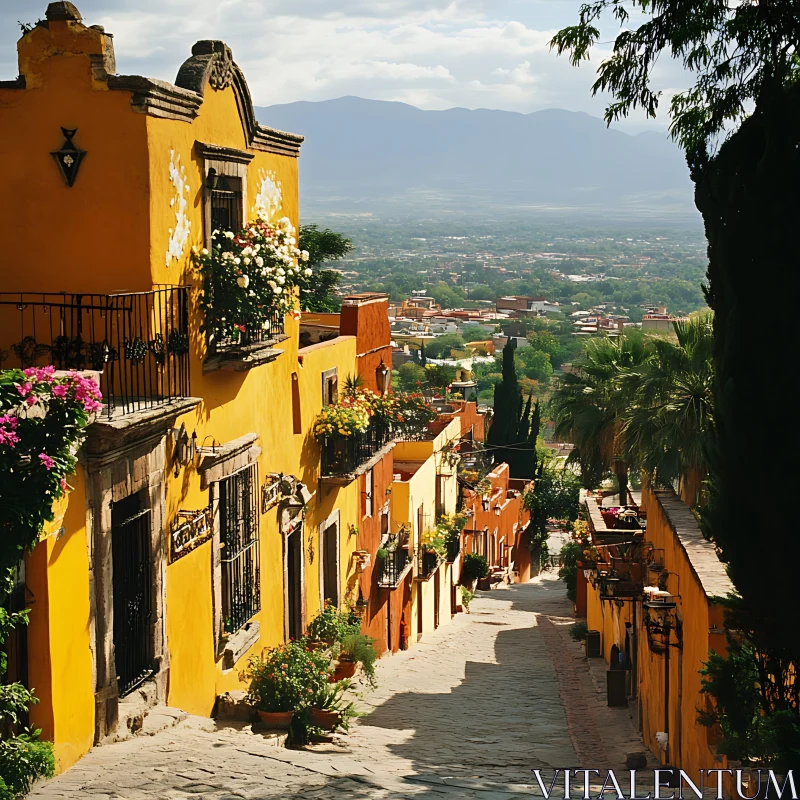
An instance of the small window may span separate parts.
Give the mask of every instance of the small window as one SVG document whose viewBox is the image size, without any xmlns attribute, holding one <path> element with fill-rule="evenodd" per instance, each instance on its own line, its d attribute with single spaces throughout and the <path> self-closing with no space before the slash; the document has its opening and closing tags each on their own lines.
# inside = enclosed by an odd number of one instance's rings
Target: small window
<svg viewBox="0 0 800 800">
<path fill-rule="evenodd" d="M 338 402 L 338 379 L 337 368 L 324 371 L 322 375 L 322 380 L 323 406 L 336 405 Z"/>
<path fill-rule="evenodd" d="M 241 180 L 238 178 L 220 175 L 217 179 L 215 188 L 211 189 L 211 220 L 212 230 L 231 231 L 240 231 L 243 225 L 242 218 L 242 206 L 243 202 Z"/>
<path fill-rule="evenodd" d="M 364 492 L 363 515 L 366 517 L 371 517 L 373 513 L 374 474 L 372 468 L 364 474 Z"/>
</svg>

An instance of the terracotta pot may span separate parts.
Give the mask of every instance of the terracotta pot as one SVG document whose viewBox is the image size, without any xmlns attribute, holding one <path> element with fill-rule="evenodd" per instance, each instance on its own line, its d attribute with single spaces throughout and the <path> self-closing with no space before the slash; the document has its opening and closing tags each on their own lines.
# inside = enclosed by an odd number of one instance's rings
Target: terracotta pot
<svg viewBox="0 0 800 800">
<path fill-rule="evenodd" d="M 288 730 L 292 721 L 295 711 L 277 712 L 266 712 L 259 710 L 258 714 L 263 724 L 273 730 Z"/>
<path fill-rule="evenodd" d="M 357 666 L 356 662 L 340 659 L 337 663 L 333 675 L 329 678 L 329 682 L 335 683 L 347 679 L 352 678 L 356 672 Z"/>
<path fill-rule="evenodd" d="M 312 640 L 307 642 L 306 649 L 310 651 L 316 651 L 328 648 L 332 645 L 332 641 L 316 641 Z"/>
<path fill-rule="evenodd" d="M 339 723 L 340 717 L 339 712 L 310 708 L 310 721 L 311 725 L 327 731 L 333 731 Z"/>
</svg>

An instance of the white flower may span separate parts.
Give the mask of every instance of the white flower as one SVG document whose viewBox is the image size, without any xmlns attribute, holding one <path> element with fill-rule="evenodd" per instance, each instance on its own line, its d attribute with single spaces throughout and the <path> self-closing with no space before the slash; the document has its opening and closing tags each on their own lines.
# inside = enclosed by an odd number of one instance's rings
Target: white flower
<svg viewBox="0 0 800 800">
<path fill-rule="evenodd" d="M 286 279 L 285 278 L 284 276 L 280 276 L 277 278 L 277 282 L 282 285 L 284 284 Z"/>
<path fill-rule="evenodd" d="M 288 240 L 288 244 L 293 247 L 296 243 L 296 239 L 294 237 L 290 237 Z"/>
<path fill-rule="evenodd" d="M 268 284 L 273 291 L 276 291 L 278 287 L 277 283 L 274 281 L 270 280 L 269 282 L 268 280 Z"/>
<path fill-rule="evenodd" d="M 206 256 L 210 253 L 209 252 L 207 248 L 203 248 L 201 251 L 202 256 Z"/>
<path fill-rule="evenodd" d="M 258 253 L 262 247 L 260 243 L 256 243 L 253 248 L 255 253 Z"/>
<path fill-rule="evenodd" d="M 307 267 L 304 271 L 304 275 L 307 276 L 307 277 L 312 275 L 312 269 L 308 268 Z"/>
<path fill-rule="evenodd" d="M 238 257 L 233 258 L 234 264 L 239 265 L 241 264 L 241 259 Z"/>
<path fill-rule="evenodd" d="M 234 233 L 231 231 L 227 231 L 225 232 L 224 233 L 224 237 L 230 240 L 234 239 Z"/>
<path fill-rule="evenodd" d="M 243 256 L 248 256 L 252 255 L 253 251 L 252 247 L 248 246 L 246 246 L 241 252 L 242 257 Z"/>
<path fill-rule="evenodd" d="M 246 289 L 249 284 L 249 275 L 243 275 L 237 278 L 237 283 L 240 288 Z"/>
<path fill-rule="evenodd" d="M 274 291 L 276 295 L 280 295 L 282 292 L 283 291 L 281 287 L 279 285 Z"/>
<path fill-rule="evenodd" d="M 283 268 L 279 267 L 277 270 L 277 274 L 281 276 L 285 275 L 285 271 Z"/>
<path fill-rule="evenodd" d="M 251 260 L 249 257 L 244 257 L 243 259 L 243 263 L 246 265 L 250 264 Z"/>
<path fill-rule="evenodd" d="M 264 266 L 264 261 L 262 257 L 258 256 L 255 260 L 256 264 L 259 268 Z"/>
<path fill-rule="evenodd" d="M 307 262 L 309 259 L 309 253 L 306 249 L 301 252 L 301 256 L 300 256 L 302 261 Z"/>
</svg>

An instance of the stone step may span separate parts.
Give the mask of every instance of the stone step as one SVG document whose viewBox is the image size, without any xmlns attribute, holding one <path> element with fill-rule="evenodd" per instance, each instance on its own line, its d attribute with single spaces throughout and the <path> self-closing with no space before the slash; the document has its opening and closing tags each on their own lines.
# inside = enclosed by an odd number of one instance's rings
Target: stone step
<svg viewBox="0 0 800 800">
<path fill-rule="evenodd" d="M 188 717 L 188 713 L 180 709 L 163 705 L 152 707 L 145 715 L 141 728 L 136 735 L 146 735 L 151 736 L 163 730 L 173 727 L 177 725 Z"/>
</svg>

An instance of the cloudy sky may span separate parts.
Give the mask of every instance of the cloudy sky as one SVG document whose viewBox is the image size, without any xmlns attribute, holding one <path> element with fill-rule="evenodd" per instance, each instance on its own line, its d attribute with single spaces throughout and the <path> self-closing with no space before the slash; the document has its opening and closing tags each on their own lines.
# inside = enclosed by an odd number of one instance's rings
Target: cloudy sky
<svg viewBox="0 0 800 800">
<path fill-rule="evenodd" d="M 576 20 L 580 0 L 282 0 L 75 0 L 87 24 L 101 24 L 114 34 L 118 72 L 172 80 L 196 39 L 221 38 L 231 46 L 236 60 L 244 70 L 256 105 L 326 99 L 349 95 L 406 102 L 428 110 L 455 107 L 496 108 L 525 112 L 556 107 L 602 115 L 603 98 L 592 98 L 589 90 L 595 70 L 591 63 L 576 69 L 549 51 L 548 42 L 556 30 Z M 0 0 L 0 76 L 7 79 L 17 74 L 15 43 L 19 35 L 18 21 L 32 22 L 43 15 L 48 0 Z M 667 64 L 656 79 L 667 92 L 681 80 L 680 72 Z M 649 122 L 637 116 L 624 125 L 629 131 L 666 126 L 666 119 Z M 616 30 L 611 26 L 602 38 L 611 38 Z M 597 52 L 594 65 L 604 54 Z"/>
</svg>

